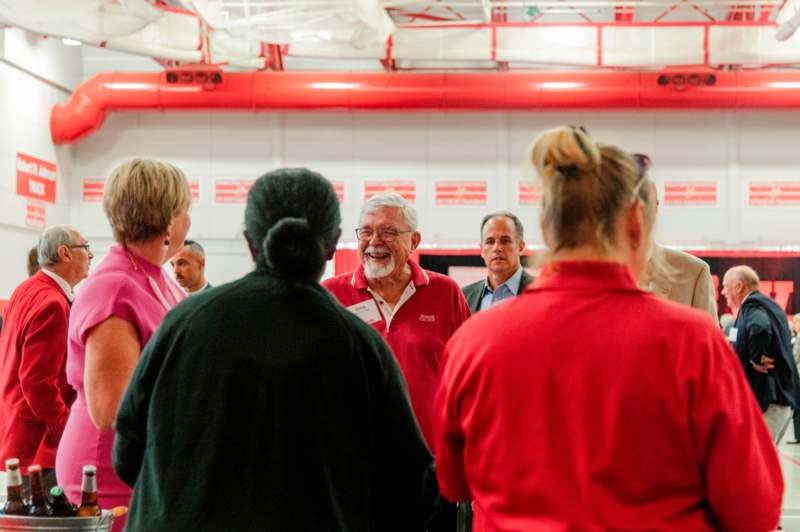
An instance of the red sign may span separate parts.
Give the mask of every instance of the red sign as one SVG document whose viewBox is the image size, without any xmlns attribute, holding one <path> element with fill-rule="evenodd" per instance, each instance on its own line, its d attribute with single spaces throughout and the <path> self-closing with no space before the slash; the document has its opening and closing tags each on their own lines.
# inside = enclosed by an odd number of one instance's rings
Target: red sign
<svg viewBox="0 0 800 532">
<path fill-rule="evenodd" d="M 800 205 L 800 182 L 750 182 L 748 189 L 749 205 L 754 206 L 795 206 Z"/>
<path fill-rule="evenodd" d="M 410 203 L 415 203 L 416 199 L 416 183 L 413 181 L 397 181 L 382 180 L 378 181 L 366 181 L 364 185 L 364 201 L 379 193 L 390 192 L 394 192 L 400 195 Z"/>
<path fill-rule="evenodd" d="M 332 183 L 338 199 L 340 203 L 344 203 L 344 182 L 340 181 L 334 181 Z"/>
<path fill-rule="evenodd" d="M 215 183 L 214 198 L 215 203 L 230 204 L 246 203 L 247 195 L 253 184 L 253 180 L 217 180 Z"/>
<path fill-rule="evenodd" d="M 191 198 L 192 203 L 198 203 L 200 198 L 200 185 L 199 180 L 195 179 L 189 180 L 191 191 Z"/>
<path fill-rule="evenodd" d="M 664 192 L 662 200 L 664 205 L 712 206 L 717 204 L 717 182 L 703 182 L 669 181 L 664 183 Z"/>
<path fill-rule="evenodd" d="M 44 203 L 28 200 L 26 207 L 26 213 L 25 222 L 27 226 L 35 229 L 42 230 L 46 228 L 46 209 Z"/>
<path fill-rule="evenodd" d="M 17 152 L 16 157 L 16 193 L 17 195 L 51 203 L 55 203 L 56 199 L 56 174 L 57 168 L 55 164 L 21 153 Z"/>
<path fill-rule="evenodd" d="M 540 185 L 535 183 L 526 183 L 520 182 L 518 186 L 518 195 L 519 205 L 540 205 L 542 200 L 542 189 Z"/>
<path fill-rule="evenodd" d="M 83 178 L 82 194 L 83 202 L 86 203 L 96 203 L 102 201 L 104 193 L 104 178 Z"/>
<path fill-rule="evenodd" d="M 436 205 L 487 205 L 488 184 L 486 181 L 440 181 L 435 183 L 435 201 Z"/>
</svg>

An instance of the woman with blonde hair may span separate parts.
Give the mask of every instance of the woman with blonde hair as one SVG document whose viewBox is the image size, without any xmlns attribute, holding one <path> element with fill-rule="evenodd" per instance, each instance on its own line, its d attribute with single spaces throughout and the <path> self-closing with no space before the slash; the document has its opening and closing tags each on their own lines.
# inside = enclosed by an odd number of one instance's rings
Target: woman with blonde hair
<svg viewBox="0 0 800 532">
<path fill-rule="evenodd" d="M 57 479 L 71 501 L 80 501 L 82 468 L 86 464 L 95 465 L 99 503 L 104 508 L 128 504 L 132 490 L 114 474 L 111 458 L 115 419 L 119 403 L 141 351 L 169 309 L 185 297 L 182 291 L 165 273 L 162 266 L 183 244 L 190 222 L 188 211 L 191 199 L 190 187 L 183 173 L 171 164 L 151 160 L 135 159 L 118 166 L 106 183 L 103 206 L 117 243 L 86 281 L 76 298 L 71 311 L 68 339 L 67 374 L 70 383 L 78 393 L 58 450 L 56 465 Z M 122 530 L 125 520 L 116 520 L 114 530 Z"/>
<path fill-rule="evenodd" d="M 454 334 L 445 352 L 446 363 L 434 403 L 435 453 L 441 492 L 452 501 L 474 500 L 475 531 L 512 530 L 774 530 L 781 512 L 782 476 L 776 452 L 735 354 L 713 323 L 701 312 L 659 299 L 639 289 L 635 281 L 646 263 L 654 215 L 654 199 L 639 160 L 616 147 L 597 143 L 580 128 L 562 127 L 544 133 L 532 146 L 531 157 L 544 185 L 540 223 L 551 257 L 534 286 L 512 301 L 475 315 Z M 600 324 L 586 334 L 573 334 L 577 320 Z"/>
</svg>

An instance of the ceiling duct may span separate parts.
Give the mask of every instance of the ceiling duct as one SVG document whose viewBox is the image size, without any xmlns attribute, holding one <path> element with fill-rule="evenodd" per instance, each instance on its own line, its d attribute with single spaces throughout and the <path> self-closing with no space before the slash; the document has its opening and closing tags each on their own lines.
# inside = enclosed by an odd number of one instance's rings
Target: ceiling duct
<svg viewBox="0 0 800 532">
<path fill-rule="evenodd" d="M 181 75 L 179 69 L 158 73 L 108 73 L 95 76 L 76 89 L 68 103 L 54 107 L 51 113 L 51 135 L 55 144 L 74 143 L 101 127 L 108 112 L 141 111 L 301 111 L 440 111 L 469 112 L 519 110 L 532 111 L 566 109 L 584 109 L 597 111 L 636 110 L 800 109 L 800 70 L 748 71 L 678 70 L 643 72 L 618 71 L 522 72 L 471 74 L 373 73 L 337 72 L 224 73 L 218 70 Z"/>
</svg>

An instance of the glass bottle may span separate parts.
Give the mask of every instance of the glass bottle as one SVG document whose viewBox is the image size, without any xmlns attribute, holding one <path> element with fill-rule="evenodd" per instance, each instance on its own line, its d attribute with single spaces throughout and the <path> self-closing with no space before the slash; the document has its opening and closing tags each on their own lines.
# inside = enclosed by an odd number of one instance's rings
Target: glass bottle
<svg viewBox="0 0 800 532">
<path fill-rule="evenodd" d="M 57 517 L 73 517 L 77 515 L 77 507 L 70 502 L 63 490 L 60 486 L 55 486 L 50 490 L 51 500 L 52 500 L 51 504 L 53 511 L 53 515 Z"/>
<path fill-rule="evenodd" d="M 82 469 L 83 474 L 82 485 L 81 503 L 77 512 L 77 517 L 92 517 L 101 515 L 101 510 L 99 506 L 97 498 L 96 469 L 95 465 L 84 465 Z"/>
<path fill-rule="evenodd" d="M 16 458 L 12 458 L 5 461 L 6 480 L 7 490 L 7 499 L 2 508 L 2 513 L 6 515 L 28 515 L 28 508 L 22 496 L 22 476 L 19 467 L 19 460 Z"/>
<path fill-rule="evenodd" d="M 47 499 L 44 488 L 42 474 L 42 469 L 39 464 L 28 466 L 28 472 L 30 477 L 31 493 L 31 499 L 30 506 L 28 510 L 28 515 L 39 517 L 49 517 L 54 514 Z"/>
</svg>

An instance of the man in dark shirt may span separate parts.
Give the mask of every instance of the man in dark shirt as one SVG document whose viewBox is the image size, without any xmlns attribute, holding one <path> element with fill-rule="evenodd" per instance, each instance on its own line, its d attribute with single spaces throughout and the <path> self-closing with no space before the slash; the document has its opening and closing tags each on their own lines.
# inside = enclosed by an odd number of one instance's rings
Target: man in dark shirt
<svg viewBox="0 0 800 532">
<path fill-rule="evenodd" d="M 793 410 L 800 406 L 800 378 L 792 351 L 787 315 L 772 299 L 759 292 L 759 277 L 751 267 L 741 265 L 729 269 L 723 279 L 723 293 L 730 307 L 739 309 L 737 317 L 728 337 L 738 354 L 746 375 L 764 415 L 770 433 L 777 444 L 788 426 Z"/>
</svg>

